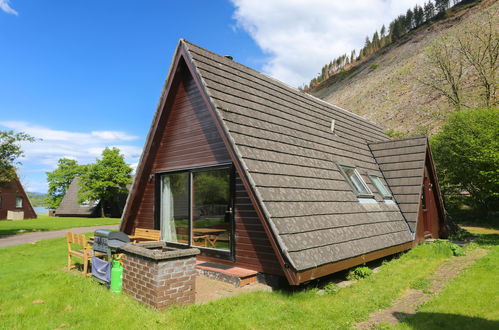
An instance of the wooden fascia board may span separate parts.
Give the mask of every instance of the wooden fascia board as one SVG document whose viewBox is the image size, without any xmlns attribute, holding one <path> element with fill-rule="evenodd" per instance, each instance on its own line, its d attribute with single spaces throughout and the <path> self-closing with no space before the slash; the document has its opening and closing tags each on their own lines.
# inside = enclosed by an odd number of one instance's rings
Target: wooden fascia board
<svg viewBox="0 0 499 330">
<path fill-rule="evenodd" d="M 157 106 L 155 113 L 138 165 L 134 181 L 131 188 L 125 205 L 124 210 L 120 224 L 120 231 L 127 232 L 131 229 L 132 220 L 137 210 L 137 195 L 144 190 L 149 179 L 145 170 L 151 161 L 152 161 L 150 153 L 153 146 L 154 139 L 157 134 L 158 127 L 166 107 L 168 99 L 171 99 L 171 92 L 175 90 L 175 85 L 173 82 L 177 80 L 178 72 L 177 72 L 181 57 L 181 43 L 180 41 L 170 67 L 169 73 L 163 87 Z"/>
<path fill-rule="evenodd" d="M 414 246 L 414 242 L 412 241 L 403 244 L 372 252 L 355 257 L 328 264 L 311 269 L 300 272 L 297 273 L 298 281 L 300 283 L 306 282 L 312 280 L 340 271 L 377 259 L 397 253 L 410 249 Z"/>
<path fill-rule="evenodd" d="M 205 86 L 200 75 L 197 71 L 187 50 L 183 46 L 180 53 L 185 57 L 185 61 L 190 72 L 199 90 L 212 118 L 218 132 L 221 137 L 233 163 L 240 176 L 244 186 L 248 194 L 266 234 L 270 242 L 274 252 L 285 275 L 288 281 L 292 285 L 296 285 L 300 284 L 296 276 L 296 272 L 289 267 L 289 263 L 283 257 L 282 252 L 272 231 L 268 223 L 265 215 L 249 181 L 247 174 L 242 165 L 240 160 L 235 151 L 234 142 L 228 138 L 229 134 L 227 129 L 224 125 L 221 118 L 216 109 L 215 105 L 208 94 Z"/>
<path fill-rule="evenodd" d="M 420 225 L 422 225 L 420 220 L 420 216 L 422 208 L 422 194 L 423 192 L 421 188 L 424 183 L 425 170 L 426 164 L 426 154 L 422 161 L 423 163 L 422 169 L 422 173 L 420 185 L 420 189 L 418 191 L 418 212 L 416 218 L 416 224 L 414 233 L 415 233 L 414 237 L 414 241 L 416 241 L 417 237 L 418 230 Z M 428 147 L 428 139 L 425 140 L 426 145 L 426 149 L 425 154 L 427 153 Z"/>
</svg>

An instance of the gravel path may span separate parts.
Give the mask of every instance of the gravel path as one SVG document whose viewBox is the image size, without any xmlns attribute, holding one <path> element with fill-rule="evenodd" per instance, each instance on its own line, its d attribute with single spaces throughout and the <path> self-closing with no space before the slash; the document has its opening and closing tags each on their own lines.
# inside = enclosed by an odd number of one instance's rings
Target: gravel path
<svg viewBox="0 0 499 330">
<path fill-rule="evenodd" d="M 356 328 L 359 329 L 370 329 L 381 323 L 396 324 L 407 316 L 416 314 L 418 307 L 433 296 L 439 293 L 443 288 L 447 282 L 453 279 L 466 268 L 473 264 L 475 260 L 485 255 L 488 250 L 480 249 L 476 249 L 467 252 L 467 256 L 457 257 L 452 257 L 441 265 L 428 279 L 431 284 L 430 292 L 426 293 L 420 290 L 410 289 L 401 297 L 396 300 L 391 307 L 371 314 L 369 321 L 359 323 Z"/>
<path fill-rule="evenodd" d="M 0 238 L 0 248 L 36 242 L 42 240 L 54 238 L 64 237 L 66 234 L 66 232 L 83 233 L 92 232 L 98 229 L 106 229 L 117 230 L 120 225 L 104 225 L 102 226 L 82 227 L 61 229 L 63 230 L 52 231 L 36 232 L 14 235 Z"/>
</svg>

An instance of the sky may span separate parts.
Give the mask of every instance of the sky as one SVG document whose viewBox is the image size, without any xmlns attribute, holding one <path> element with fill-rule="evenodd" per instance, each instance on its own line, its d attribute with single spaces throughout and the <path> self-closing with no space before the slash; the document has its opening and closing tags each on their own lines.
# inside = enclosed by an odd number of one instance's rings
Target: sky
<svg viewBox="0 0 499 330">
<path fill-rule="evenodd" d="M 56 169 L 58 159 L 65 157 L 75 159 L 82 164 L 94 162 L 105 147 L 119 147 L 132 168 L 137 165 L 172 58 L 179 39 L 183 38 L 222 55 L 231 55 L 235 60 L 295 87 L 309 82 L 320 70 L 323 65 L 340 55 L 362 47 L 365 37 L 407 10 L 425 1 L 417 0 L 204 0 L 180 1 L 152 0 L 143 1 L 121 0 L 0 0 L 0 129 L 27 133 L 37 138 L 37 142 L 21 144 L 25 154 L 19 169 L 20 178 L 27 191 L 42 192 L 47 191 L 46 172 Z"/>
</svg>

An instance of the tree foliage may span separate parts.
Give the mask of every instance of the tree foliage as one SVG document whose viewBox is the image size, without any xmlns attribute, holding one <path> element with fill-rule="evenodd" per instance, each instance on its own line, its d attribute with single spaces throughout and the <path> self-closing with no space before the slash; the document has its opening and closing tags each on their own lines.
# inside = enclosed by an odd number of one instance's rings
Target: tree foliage
<svg viewBox="0 0 499 330">
<path fill-rule="evenodd" d="M 453 191 L 461 192 L 464 190 L 469 192 L 472 205 L 480 209 L 491 210 L 498 210 L 499 204 L 499 108 L 489 109 L 465 109 L 452 114 L 440 133 L 432 137 L 432 147 L 437 170 L 444 196 Z"/>
<path fill-rule="evenodd" d="M 91 200 L 100 200 L 101 210 L 101 216 L 104 216 L 104 208 L 110 203 L 117 200 L 120 194 L 125 194 L 128 192 L 126 186 L 131 183 L 131 176 L 132 168 L 125 162 L 124 158 L 119 149 L 114 148 L 105 148 L 102 153 L 102 158 L 96 160 L 96 163 L 87 165 L 87 168 L 81 176 L 79 182 L 81 187 L 79 195 L 80 201 Z"/>
<path fill-rule="evenodd" d="M 59 207 L 60 203 L 73 179 L 77 176 L 79 176 L 83 174 L 85 170 L 85 165 L 79 165 L 76 160 L 66 158 L 62 158 L 58 160 L 58 165 L 56 169 L 51 172 L 46 172 L 48 185 L 49 187 L 48 191 L 48 195 L 46 201 L 48 208 L 53 209 Z"/>
<path fill-rule="evenodd" d="M 23 141 L 34 142 L 35 138 L 27 134 L 22 132 L 18 133 L 14 133 L 13 131 L 0 131 L 0 184 L 4 184 L 11 181 L 16 177 L 15 166 L 21 164 L 18 160 L 18 158 L 22 157 L 24 153 L 19 143 Z"/>
</svg>

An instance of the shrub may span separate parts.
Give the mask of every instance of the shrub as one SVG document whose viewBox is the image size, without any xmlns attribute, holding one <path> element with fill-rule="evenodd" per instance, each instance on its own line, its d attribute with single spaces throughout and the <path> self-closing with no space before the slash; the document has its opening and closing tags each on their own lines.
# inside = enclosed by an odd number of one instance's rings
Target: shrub
<svg viewBox="0 0 499 330">
<path fill-rule="evenodd" d="M 328 295 L 334 294 L 338 292 L 340 289 L 340 287 L 334 283 L 329 283 L 323 287 L 324 293 Z"/>
<path fill-rule="evenodd" d="M 347 279 L 351 281 L 353 280 L 357 280 L 368 277 L 369 276 L 372 274 L 372 270 L 369 267 L 363 266 L 362 267 L 358 267 L 350 271 L 348 275 L 347 274 Z"/>
<path fill-rule="evenodd" d="M 450 116 L 441 133 L 435 135 L 431 141 L 439 179 L 445 196 L 452 191 L 456 192 L 467 191 L 470 195 L 469 199 L 474 208 L 486 210 L 496 210 L 499 206 L 499 177 L 498 173 L 499 163 L 499 118 L 499 107 L 490 109 L 470 109 L 457 111 Z"/>
<path fill-rule="evenodd" d="M 458 245 L 446 240 L 437 240 L 430 244 L 432 244 L 432 250 L 437 254 L 452 256 L 461 256 L 465 255 L 464 249 Z"/>
</svg>

